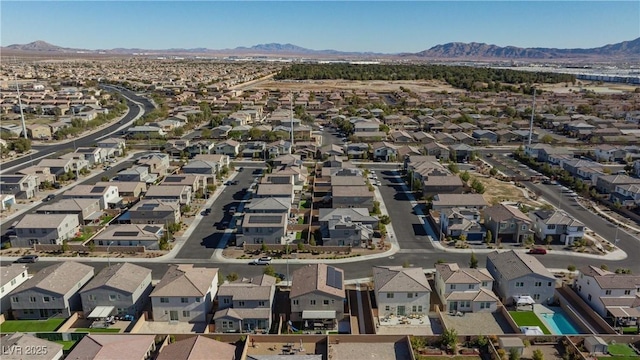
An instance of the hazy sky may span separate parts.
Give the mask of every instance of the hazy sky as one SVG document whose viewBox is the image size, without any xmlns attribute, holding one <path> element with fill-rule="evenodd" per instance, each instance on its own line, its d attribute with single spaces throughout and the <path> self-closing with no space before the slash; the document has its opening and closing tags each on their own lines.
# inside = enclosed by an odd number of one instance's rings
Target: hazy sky
<svg viewBox="0 0 640 360">
<path fill-rule="evenodd" d="M 596 47 L 640 37 L 640 1 L 569 1 L 565 2 L 529 1 L 451 1 L 443 2 L 421 1 L 303 1 L 293 2 L 259 1 L 255 2 L 243 1 L 226 2 L 216 1 L 63 1 L 1 1 L 1 46 L 43 40 L 58 46 L 89 49 L 132 48 L 155 49 L 204 47 L 214 49 L 232 48 L 267 43 L 290 43 L 312 49 L 332 49 L 346 51 L 367 51 L 391 53 L 420 51 L 446 42 L 484 42 L 503 46 L 572 48 L 577 47 Z"/>
</svg>

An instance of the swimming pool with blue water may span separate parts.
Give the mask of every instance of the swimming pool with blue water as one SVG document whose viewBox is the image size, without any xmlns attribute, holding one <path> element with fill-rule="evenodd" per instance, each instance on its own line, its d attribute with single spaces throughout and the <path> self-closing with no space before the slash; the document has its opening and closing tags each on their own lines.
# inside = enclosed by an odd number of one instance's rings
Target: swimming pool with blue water
<svg viewBox="0 0 640 360">
<path fill-rule="evenodd" d="M 560 311 L 557 311 L 553 313 L 545 313 L 541 314 L 542 320 L 546 323 L 548 327 L 551 332 L 557 335 L 578 334 L 582 333 L 578 327 L 571 321 L 565 313 Z"/>
</svg>

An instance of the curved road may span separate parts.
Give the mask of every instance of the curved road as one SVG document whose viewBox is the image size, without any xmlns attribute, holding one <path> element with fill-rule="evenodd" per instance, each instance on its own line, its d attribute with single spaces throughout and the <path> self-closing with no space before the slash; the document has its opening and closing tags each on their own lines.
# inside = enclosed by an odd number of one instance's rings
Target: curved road
<svg viewBox="0 0 640 360">
<path fill-rule="evenodd" d="M 147 112 L 152 111 L 155 107 L 148 99 L 140 96 L 128 90 L 120 88 L 116 88 L 106 85 L 101 86 L 110 88 L 108 90 L 115 90 L 125 97 L 129 111 L 119 122 L 116 122 L 103 129 L 87 135 L 65 143 L 46 145 L 33 146 L 33 149 L 39 151 L 31 156 L 27 156 L 14 160 L 6 162 L 2 164 L 2 173 L 7 172 L 13 172 L 29 166 L 41 159 L 54 156 L 61 151 L 75 147 L 93 146 L 97 141 L 110 135 L 115 134 L 123 127 L 130 126 L 137 117 L 143 115 Z"/>
</svg>

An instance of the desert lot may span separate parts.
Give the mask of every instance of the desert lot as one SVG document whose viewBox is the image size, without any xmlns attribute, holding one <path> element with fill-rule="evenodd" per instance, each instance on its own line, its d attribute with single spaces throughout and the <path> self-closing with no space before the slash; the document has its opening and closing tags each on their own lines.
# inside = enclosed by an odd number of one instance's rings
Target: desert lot
<svg viewBox="0 0 640 360">
<path fill-rule="evenodd" d="M 285 80 L 281 81 L 273 80 L 269 80 L 255 85 L 255 87 L 249 85 L 248 89 L 284 90 L 295 91 L 349 90 L 363 90 L 375 92 L 393 92 L 398 90 L 402 87 L 417 93 L 448 91 L 446 92 L 463 92 L 463 90 L 456 89 L 443 82 L 437 81 L 416 80 L 396 81 L 361 81 L 339 80 Z"/>
</svg>

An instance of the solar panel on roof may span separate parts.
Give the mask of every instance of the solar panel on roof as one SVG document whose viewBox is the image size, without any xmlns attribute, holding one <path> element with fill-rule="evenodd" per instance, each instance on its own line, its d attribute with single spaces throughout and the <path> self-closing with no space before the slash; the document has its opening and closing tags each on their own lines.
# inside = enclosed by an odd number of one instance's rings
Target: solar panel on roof
<svg viewBox="0 0 640 360">
<path fill-rule="evenodd" d="M 159 206 L 161 204 L 155 203 L 146 203 L 142 205 L 141 204 L 140 209 L 145 210 L 152 210 Z"/>
<path fill-rule="evenodd" d="M 184 179 L 180 178 L 170 177 L 172 178 L 167 177 L 166 179 L 165 177 L 165 182 L 172 182 L 170 183 L 176 182 L 180 182 Z"/>
<path fill-rule="evenodd" d="M 138 236 L 139 232 L 137 231 L 118 231 L 114 232 L 113 236 L 131 237 L 135 237 Z"/>
<path fill-rule="evenodd" d="M 102 193 L 105 189 L 105 187 L 101 186 L 97 186 L 92 188 L 91 193 Z"/>
<path fill-rule="evenodd" d="M 251 216 L 248 222 L 252 224 L 265 223 L 278 223 L 280 222 L 282 217 L 280 216 L 258 216 L 260 217 L 255 216 Z"/>
<path fill-rule="evenodd" d="M 334 288 L 338 289 L 342 289 L 342 277 L 341 273 L 334 268 L 329 266 L 327 268 L 327 285 Z"/>
</svg>

